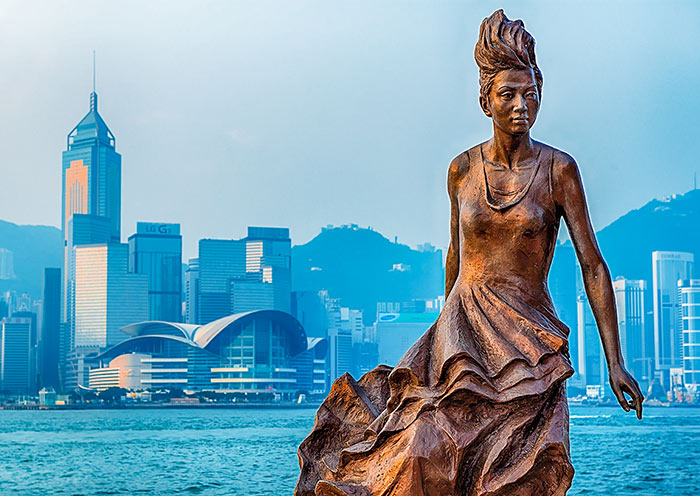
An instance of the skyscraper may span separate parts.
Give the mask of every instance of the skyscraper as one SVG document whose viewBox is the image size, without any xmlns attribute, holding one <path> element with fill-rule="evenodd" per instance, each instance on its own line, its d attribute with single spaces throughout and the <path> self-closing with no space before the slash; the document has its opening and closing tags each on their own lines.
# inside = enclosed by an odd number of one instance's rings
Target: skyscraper
<svg viewBox="0 0 700 496">
<path fill-rule="evenodd" d="M 31 332 L 32 320 L 27 318 L 5 318 L 0 323 L 0 389 L 17 394 L 31 392 L 32 363 Z"/>
<path fill-rule="evenodd" d="M 246 273 L 246 245 L 244 240 L 233 240 L 201 239 L 199 243 L 199 291 L 197 304 L 199 321 L 195 323 L 202 324 L 207 323 L 231 314 L 231 282 L 235 280 L 244 281 Z"/>
<path fill-rule="evenodd" d="M 129 337 L 120 331 L 121 327 L 138 322 L 148 320 L 148 274 L 128 274 L 128 244 L 109 243 L 108 244 L 80 245 L 74 247 L 74 274 L 75 282 L 73 332 L 73 348 L 104 348 L 118 343 Z"/>
<path fill-rule="evenodd" d="M 270 284 L 273 301 L 271 308 L 289 313 L 291 309 L 291 241 L 288 228 L 258 227 L 248 227 L 248 234 L 246 238 L 246 274 L 248 279 L 263 284 Z"/>
<path fill-rule="evenodd" d="M 185 323 L 192 324 L 196 324 L 200 322 L 198 309 L 199 295 L 199 258 L 189 258 L 188 265 L 185 275 L 185 294 L 186 300 L 185 319 Z"/>
<path fill-rule="evenodd" d="M 629 370 L 641 385 L 644 391 L 652 379 L 653 343 L 653 337 L 646 334 L 644 297 L 646 290 L 646 283 L 642 280 L 630 280 L 619 276 L 613 283 L 619 329 L 621 349 L 625 364 Z"/>
<path fill-rule="evenodd" d="M 688 391 L 693 394 L 697 393 L 700 382 L 700 279 L 692 279 L 678 281 L 678 289 L 681 308 L 681 325 L 683 336 L 683 370 L 684 376 L 683 381 Z"/>
<path fill-rule="evenodd" d="M 128 238 L 129 250 L 129 272 L 148 275 L 149 320 L 157 320 L 169 322 L 180 322 L 182 313 L 182 238 L 179 224 L 150 223 L 141 222 L 137 224 L 137 232 Z"/>
<path fill-rule="evenodd" d="M 692 253 L 655 251 L 652 254 L 653 300 L 654 320 L 655 366 L 662 383 L 668 387 L 669 369 L 683 366 L 682 357 L 682 332 L 679 326 L 681 321 L 679 313 L 680 309 L 678 298 L 678 281 L 692 278 L 694 257 Z"/>
<path fill-rule="evenodd" d="M 69 243 L 68 224 L 76 213 L 106 218 L 109 225 L 109 241 L 118 243 L 120 239 L 121 211 L 121 155 L 116 152 L 116 139 L 98 112 L 98 97 L 94 89 L 91 94 L 89 111 L 67 136 L 67 149 L 63 152 L 62 169 L 62 227 L 65 251 L 64 268 L 63 317 L 65 321 L 70 321 L 70 292 L 68 288 L 71 271 L 69 259 L 72 253 L 72 247 Z"/>
<path fill-rule="evenodd" d="M 289 313 L 291 309 L 291 242 L 288 228 L 248 227 L 248 237 L 238 240 L 202 239 L 199 243 L 199 257 L 192 261 L 186 275 L 187 307 L 188 323 L 204 324 L 231 314 L 255 310 L 272 309 Z"/>
<path fill-rule="evenodd" d="M 60 388 L 59 375 L 60 319 L 61 297 L 60 291 L 61 285 L 61 270 L 57 268 L 45 268 L 43 282 L 43 313 L 41 321 L 41 329 L 38 344 L 38 365 L 39 387 L 53 387 L 57 392 Z"/>
</svg>

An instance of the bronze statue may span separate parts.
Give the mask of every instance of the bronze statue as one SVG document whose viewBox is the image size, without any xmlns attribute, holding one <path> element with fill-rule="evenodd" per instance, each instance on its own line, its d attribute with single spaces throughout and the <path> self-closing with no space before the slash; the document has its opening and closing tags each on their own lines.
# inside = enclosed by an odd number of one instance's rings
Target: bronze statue
<svg viewBox="0 0 700 496">
<path fill-rule="evenodd" d="M 474 57 L 480 69 L 480 107 L 493 122 L 494 137 L 456 157 L 449 167 L 447 184 L 451 205 L 451 239 L 446 262 L 446 299 L 444 308 L 433 326 L 409 349 L 394 369 L 382 365 L 355 381 L 348 373 L 338 379 L 317 414 L 314 429 L 298 450 L 301 468 L 296 495 L 469 496 L 565 496 L 574 474 L 569 451 L 569 419 L 565 382 L 573 373 L 568 352 L 568 328 L 557 318 L 546 284 L 561 217 L 566 222 L 582 268 L 585 286 L 600 332 L 610 372 L 610 385 L 624 410 L 634 409 L 641 419 L 643 397 L 634 378 L 625 370 L 620 349 L 614 298 L 609 272 L 599 251 L 589 216 L 577 164 L 569 155 L 529 137 L 541 102 L 542 76 L 535 60 L 534 41 L 520 20 L 509 21 L 501 9 L 482 22 Z"/>
</svg>

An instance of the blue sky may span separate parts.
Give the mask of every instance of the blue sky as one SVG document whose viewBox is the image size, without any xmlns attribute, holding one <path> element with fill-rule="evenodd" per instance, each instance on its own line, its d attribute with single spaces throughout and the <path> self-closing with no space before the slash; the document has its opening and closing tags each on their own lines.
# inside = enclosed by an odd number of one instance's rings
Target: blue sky
<svg viewBox="0 0 700 496">
<path fill-rule="evenodd" d="M 700 52 L 697 48 L 700 7 L 691 2 L 378 2 L 169 2 L 38 2 L 4 1 L 0 6 L 0 162 L 2 169 L 1 219 L 23 224 L 60 225 L 61 156 L 67 134 L 88 109 L 93 48 L 97 51 L 97 85 L 101 113 L 116 136 L 118 150 L 123 156 L 123 237 L 134 232 L 136 221 L 181 222 L 186 257 L 196 256 L 196 241 L 203 237 L 243 237 L 247 225 L 289 226 L 295 243 L 307 242 L 327 224 L 357 223 L 413 246 L 427 241 L 442 247 L 448 243 L 449 207 L 445 190 L 446 168 L 453 156 L 492 135 L 490 122 L 477 108 L 478 84 L 473 52 L 480 20 L 502 6 L 510 18 L 522 18 L 537 41 L 537 56 L 544 78 L 542 108 L 532 136 L 573 154 L 581 168 L 596 229 L 653 198 L 688 191 L 698 168 Z"/>
</svg>

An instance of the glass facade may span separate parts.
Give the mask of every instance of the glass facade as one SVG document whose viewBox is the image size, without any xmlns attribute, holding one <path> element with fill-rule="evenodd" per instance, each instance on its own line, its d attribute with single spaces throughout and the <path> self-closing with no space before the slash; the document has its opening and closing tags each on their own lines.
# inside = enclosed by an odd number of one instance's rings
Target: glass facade
<svg viewBox="0 0 700 496">
<path fill-rule="evenodd" d="M 179 224 L 146 223 L 138 222 L 137 227 L 137 233 L 129 237 L 129 272 L 148 275 L 149 286 L 148 291 L 149 320 L 159 320 L 169 322 L 180 322 L 182 318 L 182 243 Z"/>
<path fill-rule="evenodd" d="M 32 319 L 23 318 L 5 318 L 0 323 L 0 389 L 13 393 L 29 393 L 32 389 L 32 379 L 31 374 L 32 366 L 31 353 L 32 355 L 31 336 Z"/>
<path fill-rule="evenodd" d="M 128 337 L 119 329 L 131 323 L 148 320 L 148 276 L 141 274 L 129 274 L 127 270 L 128 258 L 128 246 L 124 244 L 101 244 L 74 246 L 74 275 L 75 285 L 73 331 L 73 347 L 97 347 L 102 348 L 116 344 Z"/>
</svg>

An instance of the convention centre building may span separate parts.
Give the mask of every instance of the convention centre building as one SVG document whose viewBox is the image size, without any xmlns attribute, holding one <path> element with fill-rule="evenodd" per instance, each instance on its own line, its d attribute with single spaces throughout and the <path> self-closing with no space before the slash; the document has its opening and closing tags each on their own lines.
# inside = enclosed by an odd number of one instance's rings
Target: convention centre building
<svg viewBox="0 0 700 496">
<path fill-rule="evenodd" d="M 213 391 L 225 393 L 258 393 L 273 392 L 288 400 L 300 393 L 325 393 L 328 383 L 326 361 L 328 341 L 322 338 L 307 338 L 302 326 L 291 314 L 276 310 L 258 310 L 228 316 L 203 325 L 155 321 L 140 322 L 126 326 L 121 330 L 131 337 L 108 349 L 98 357 L 101 366 L 90 370 L 89 386 L 99 391 L 115 386 L 135 390 L 170 388 L 176 387 L 185 390 Z"/>
</svg>

